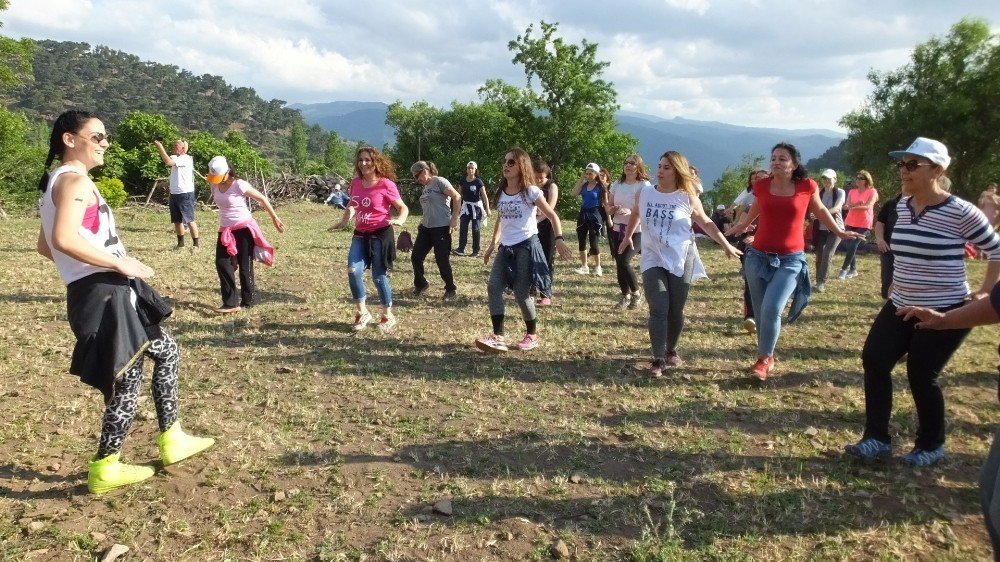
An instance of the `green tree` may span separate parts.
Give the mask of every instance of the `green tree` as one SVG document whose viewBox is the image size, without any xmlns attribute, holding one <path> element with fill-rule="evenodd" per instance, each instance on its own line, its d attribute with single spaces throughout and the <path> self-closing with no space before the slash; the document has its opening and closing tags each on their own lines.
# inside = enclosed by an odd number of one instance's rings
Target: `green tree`
<svg viewBox="0 0 1000 562">
<path fill-rule="evenodd" d="M 16 40 L 5 36 L 0 36 L 0 88 L 5 98 L 11 89 L 31 80 L 32 74 L 32 58 L 35 51 L 35 42 L 29 39 Z M 0 0 L 0 11 L 6 11 L 9 6 L 9 0 Z"/>
<path fill-rule="evenodd" d="M 703 202 L 706 209 L 712 209 L 719 204 L 730 206 L 739 193 L 746 189 L 748 176 L 751 171 L 762 167 L 766 157 L 747 153 L 742 156 L 739 164 L 727 167 L 720 176 L 713 184 L 712 190 L 706 191 Z"/>
<path fill-rule="evenodd" d="M 619 109 L 613 84 L 600 77 L 609 62 L 597 60 L 597 44 L 584 39 L 578 47 L 556 36 L 558 25 L 542 21 L 539 26 L 540 35 L 536 37 L 534 25 L 529 25 L 524 34 L 509 42 L 507 48 L 515 54 L 512 62 L 522 64 L 527 78 L 526 90 L 517 95 L 500 81 L 492 83 L 491 94 L 506 100 L 524 116 L 524 112 L 533 102 L 532 114 L 545 117 L 528 121 L 531 128 L 528 132 L 539 141 L 534 153 L 547 160 L 556 172 L 567 165 L 574 169 L 601 156 L 608 158 L 607 162 L 620 160 L 637 145 L 635 139 L 616 130 L 615 112 Z M 533 91 L 533 83 L 537 81 L 540 91 Z"/>
<path fill-rule="evenodd" d="M 305 169 L 309 156 L 307 131 L 303 122 L 295 122 L 292 126 L 289 141 L 290 163 L 291 171 L 295 174 L 300 174 Z"/>
<path fill-rule="evenodd" d="M 996 133 L 1000 128 L 1000 72 L 1000 42 L 984 19 L 968 18 L 956 23 L 945 38 L 936 37 L 916 46 L 908 64 L 890 72 L 871 71 L 868 76 L 874 87 L 863 107 L 844 116 L 839 123 L 850 131 L 846 146 L 847 160 L 855 169 L 866 168 L 874 175 L 877 186 L 896 185 L 898 176 L 886 152 L 907 146 L 917 136 L 936 138 L 947 145 L 954 159 L 948 173 L 954 183 L 953 191 L 967 198 L 974 198 L 985 183 L 1000 177 L 1000 137 Z"/>
<path fill-rule="evenodd" d="M 323 155 L 323 163 L 328 172 L 332 172 L 347 178 L 352 177 L 353 167 L 354 144 L 342 139 L 336 132 L 331 131 L 326 139 L 325 147 Z"/>
</svg>

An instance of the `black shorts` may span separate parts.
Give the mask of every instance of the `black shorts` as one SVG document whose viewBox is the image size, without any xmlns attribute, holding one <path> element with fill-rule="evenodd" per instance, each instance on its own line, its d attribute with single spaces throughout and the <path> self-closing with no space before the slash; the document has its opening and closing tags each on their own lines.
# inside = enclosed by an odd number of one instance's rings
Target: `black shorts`
<svg viewBox="0 0 1000 562">
<path fill-rule="evenodd" d="M 187 224 L 194 221 L 194 211 L 195 193 L 193 192 L 178 194 L 170 194 L 169 199 L 169 206 L 171 221 L 173 223 Z"/>
</svg>

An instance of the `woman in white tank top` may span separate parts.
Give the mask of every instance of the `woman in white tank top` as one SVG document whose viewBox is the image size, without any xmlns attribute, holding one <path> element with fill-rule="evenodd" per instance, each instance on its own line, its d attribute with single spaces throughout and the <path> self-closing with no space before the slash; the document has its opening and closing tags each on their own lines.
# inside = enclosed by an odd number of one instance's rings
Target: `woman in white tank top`
<svg viewBox="0 0 1000 562">
<path fill-rule="evenodd" d="M 54 124 L 50 139 L 46 170 L 57 157 L 63 165 L 40 179 L 42 222 L 37 247 L 39 253 L 54 262 L 67 289 L 67 315 L 77 341 L 73 351 L 70 372 L 103 393 L 106 405 L 97 452 L 88 465 L 88 489 L 97 494 L 150 478 L 156 471 L 152 466 L 129 465 L 119 462 L 120 452 L 136 411 L 144 356 L 152 358 L 155 364 L 151 384 L 161 434 L 157 441 L 165 466 L 199 453 L 214 444 L 214 439 L 194 437 L 183 432 L 178 415 L 178 382 L 179 350 L 176 342 L 158 325 L 173 311 L 143 279 L 153 276 L 153 269 L 127 255 L 116 229 L 114 217 L 87 172 L 102 164 L 110 141 L 102 122 L 90 113 L 75 110 L 62 113 Z"/>
</svg>

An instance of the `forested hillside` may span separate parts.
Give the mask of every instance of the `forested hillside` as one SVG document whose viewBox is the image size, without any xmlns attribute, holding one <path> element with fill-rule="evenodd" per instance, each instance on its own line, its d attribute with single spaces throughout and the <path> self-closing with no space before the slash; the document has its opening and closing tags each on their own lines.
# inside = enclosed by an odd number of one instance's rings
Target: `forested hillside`
<svg viewBox="0 0 1000 562">
<path fill-rule="evenodd" d="M 100 46 L 92 47 L 85 43 L 39 41 L 33 61 L 34 80 L 26 83 L 12 93 L 14 101 L 8 107 L 21 111 L 30 118 L 36 117 L 49 122 L 70 106 L 96 111 L 112 128 L 134 110 L 160 114 L 183 130 L 206 131 L 219 136 L 232 129 L 239 130 L 268 157 L 283 160 L 289 156 L 288 141 L 293 124 L 302 122 L 299 111 L 285 107 L 284 100 L 263 100 L 252 88 L 231 86 L 221 77 L 206 74 L 199 76 L 175 66 L 143 61 L 134 55 Z"/>
</svg>

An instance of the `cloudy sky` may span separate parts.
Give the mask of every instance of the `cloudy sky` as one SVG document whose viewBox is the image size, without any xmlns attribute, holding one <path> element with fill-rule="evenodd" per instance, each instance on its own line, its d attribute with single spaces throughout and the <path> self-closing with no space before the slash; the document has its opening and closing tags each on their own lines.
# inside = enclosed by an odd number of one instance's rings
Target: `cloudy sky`
<svg viewBox="0 0 1000 562">
<path fill-rule="evenodd" d="M 572 43 L 585 39 L 599 44 L 598 57 L 611 63 L 604 76 L 615 84 L 622 109 L 656 115 L 769 127 L 838 129 L 838 118 L 861 105 L 871 88 L 866 76 L 870 69 L 892 70 L 906 63 L 915 44 L 943 35 L 963 16 L 983 17 L 1000 31 L 1000 1 L 880 0 L 875 1 L 801 0 L 642 0 L 623 2 L 512 0 L 372 0 L 347 2 L 331 0 L 240 0 L 11 0 L 8 11 L 0 14 L 6 36 L 88 42 L 132 53 L 143 59 L 176 65 L 194 72 L 220 75 L 235 86 L 251 86 L 263 97 L 303 103 L 350 100 L 412 103 L 422 99 L 439 106 L 478 99 L 475 91 L 489 78 L 501 78 L 522 87 L 526 81 L 521 67 L 514 66 L 506 43 L 540 20 L 559 23 L 559 34 Z"/>
</svg>

